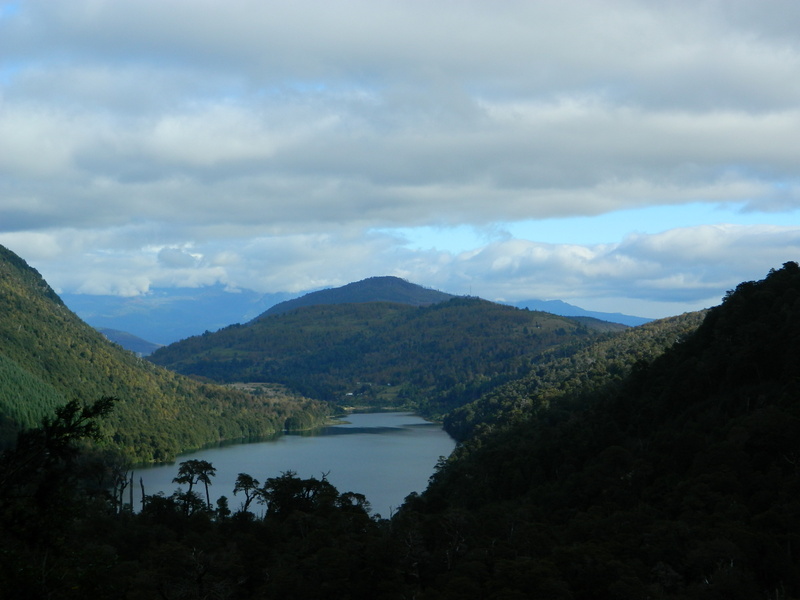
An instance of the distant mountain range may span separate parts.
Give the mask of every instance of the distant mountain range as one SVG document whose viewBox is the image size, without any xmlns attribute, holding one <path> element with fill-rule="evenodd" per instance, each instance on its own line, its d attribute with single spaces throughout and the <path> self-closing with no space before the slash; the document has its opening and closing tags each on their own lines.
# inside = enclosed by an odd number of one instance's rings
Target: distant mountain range
<svg viewBox="0 0 800 600">
<path fill-rule="evenodd" d="M 263 294 L 247 289 L 232 291 L 221 285 L 199 288 L 156 288 L 141 296 L 129 297 L 67 293 L 60 295 L 64 303 L 87 323 L 98 329 L 111 329 L 128 333 L 155 344 L 164 345 L 207 331 L 214 331 L 234 323 L 247 322 L 277 303 L 292 298 L 290 293 Z"/>
<path fill-rule="evenodd" d="M 157 288 L 142 296 L 126 297 L 105 295 L 65 294 L 61 296 L 64 303 L 87 323 L 100 330 L 115 330 L 109 337 L 127 349 L 146 355 L 141 348 L 141 342 L 133 340 L 129 343 L 124 335 L 129 335 L 155 346 L 165 345 L 208 331 L 212 332 L 233 324 L 245 323 L 265 315 L 273 315 L 310 305 L 382 301 L 421 306 L 452 299 L 452 294 L 419 286 L 397 277 L 384 276 L 370 278 L 343 286 L 316 291 L 294 298 L 288 293 L 263 294 L 247 289 L 232 291 L 221 285 L 208 286 L 203 288 Z M 591 311 L 557 300 L 546 301 L 531 299 L 510 304 L 515 307 L 542 311 L 562 316 L 577 317 L 588 317 L 635 327 L 653 320 L 624 314 Z"/>
<path fill-rule="evenodd" d="M 107 339 L 140 356 L 147 356 L 163 345 L 152 343 L 126 332 L 107 328 L 97 328 Z"/>
<path fill-rule="evenodd" d="M 535 299 L 531 299 L 514 303 L 511 305 L 521 308 L 527 308 L 531 310 L 537 310 L 563 316 L 574 317 L 590 317 L 615 323 L 619 323 L 631 326 L 638 326 L 652 321 L 655 319 L 646 318 L 618 313 L 611 313 L 586 310 L 559 300 L 551 300 L 547 301 Z"/>
</svg>

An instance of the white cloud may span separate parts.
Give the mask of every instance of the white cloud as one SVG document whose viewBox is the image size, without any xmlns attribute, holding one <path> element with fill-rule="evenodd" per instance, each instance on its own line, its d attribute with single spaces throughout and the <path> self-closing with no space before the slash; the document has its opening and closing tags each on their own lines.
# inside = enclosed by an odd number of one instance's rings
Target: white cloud
<svg viewBox="0 0 800 600">
<path fill-rule="evenodd" d="M 537 3 L 515 0 L 420 3 L 397 0 L 290 1 L 143 1 L 78 0 L 68 3 L 28 0 L 0 13 L 0 239 L 68 290 L 136 294 L 156 286 L 222 284 L 273 291 L 302 291 L 377 274 L 398 274 L 434 287 L 494 297 L 629 298 L 692 300 L 711 297 L 740 276 L 754 278 L 796 256 L 795 229 L 800 201 L 800 5 L 786 0 L 658 3 L 638 0 Z M 508 223 L 587 217 L 660 206 L 699 204 L 745 208 L 763 217 L 761 230 L 718 226 L 680 228 L 592 243 L 550 244 L 496 235 L 460 254 L 437 250 L 412 250 L 387 231 L 471 227 L 489 231 Z"/>
</svg>

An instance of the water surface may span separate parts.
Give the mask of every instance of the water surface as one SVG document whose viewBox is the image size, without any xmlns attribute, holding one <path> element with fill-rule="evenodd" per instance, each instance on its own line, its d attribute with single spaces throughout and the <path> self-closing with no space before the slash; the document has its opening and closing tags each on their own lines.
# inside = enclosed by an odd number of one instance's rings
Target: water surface
<svg viewBox="0 0 800 600">
<path fill-rule="evenodd" d="M 422 492 L 440 457 L 449 455 L 456 443 L 438 426 L 410 413 L 365 413 L 348 415 L 344 423 L 326 427 L 311 433 L 286 434 L 266 441 L 209 448 L 181 456 L 175 464 L 137 469 L 134 475 L 134 502 L 138 510 L 141 501 L 140 476 L 143 480 L 146 494 L 163 493 L 168 496 L 180 486 L 171 482 L 177 474 L 180 462 L 191 459 L 206 460 L 217 469 L 209 490 L 213 504 L 219 496 L 227 496 L 231 510 L 239 508 L 245 498 L 232 495 L 238 473 L 247 473 L 263 483 L 268 477 L 276 477 L 286 471 L 294 471 L 302 478 L 325 476 L 341 492 L 351 491 L 364 494 L 373 507 L 372 513 L 388 518 L 410 492 Z M 264 507 L 254 507 L 254 513 L 262 512 Z M 206 494 L 201 486 L 200 495 Z"/>
</svg>

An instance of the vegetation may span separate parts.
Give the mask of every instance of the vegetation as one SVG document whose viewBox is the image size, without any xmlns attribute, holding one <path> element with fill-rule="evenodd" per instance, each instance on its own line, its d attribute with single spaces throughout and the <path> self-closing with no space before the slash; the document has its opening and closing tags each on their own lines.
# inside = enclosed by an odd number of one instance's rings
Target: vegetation
<svg viewBox="0 0 800 600">
<path fill-rule="evenodd" d="M 301 351 L 313 350 L 324 393 L 341 394 L 360 381 L 366 398 L 377 384 L 399 381 L 397 395 L 434 392 L 434 409 L 458 407 L 485 386 L 489 393 L 447 415 L 446 424 L 463 442 L 439 467 L 423 495 L 411 495 L 392 521 L 373 519 L 363 495 L 339 491 L 324 479 L 300 479 L 293 473 L 267 474 L 264 483 L 242 472 L 232 493 L 243 497 L 242 508 L 232 511 L 225 498 L 212 508 L 207 491 L 216 469 L 204 461 L 184 461 L 174 481 L 189 487 L 168 497 L 150 496 L 138 515 L 123 507 L 127 465 L 119 453 L 165 452 L 196 442 L 190 429 L 212 439 L 315 418 L 299 412 L 269 385 L 259 395 L 194 382 L 158 369 L 108 343 L 72 315 L 33 270 L 7 251 L 0 262 L 0 335 L 5 342 L 0 360 L 1 424 L 6 436 L 26 427 L 0 459 L 0 588 L 8 597 L 187 598 L 213 597 L 482 598 L 791 598 L 800 596 L 800 469 L 800 266 L 789 262 L 762 281 L 743 283 L 706 315 L 685 315 L 618 334 L 600 334 L 573 321 L 462 298 L 423 308 L 389 304 L 311 307 L 235 327 L 191 341 L 204 351 L 203 360 L 247 368 L 253 382 L 284 378 L 284 383 L 304 384 L 280 352 L 302 365 Z M 363 364 L 356 373 L 351 355 L 339 356 L 350 348 Z M 262 506 L 260 517 L 246 510 Z"/>
<path fill-rule="evenodd" d="M 254 395 L 238 390 L 196 382 L 156 366 L 113 344 L 70 312 L 38 273 L 17 256 L 0 246 L 0 433 L 0 447 L 11 445 L 19 429 L 34 427 L 57 406 L 73 399 L 88 402 L 109 395 L 120 399 L 116 409 L 101 425 L 104 434 L 129 457 L 143 461 L 172 459 L 177 453 L 225 439 L 243 439 L 272 434 L 288 427 L 322 422 L 328 410 L 325 406 L 292 394 Z"/>
<path fill-rule="evenodd" d="M 410 406 L 429 416 L 437 416 L 477 398 L 486 391 L 528 372 L 543 352 L 557 348 L 563 357 L 606 334 L 607 323 L 589 321 L 592 326 L 563 317 L 513 308 L 474 298 L 461 297 L 425 307 L 380 302 L 311 306 L 197 336 L 160 349 L 150 356 L 151 361 L 187 375 L 200 376 L 220 382 L 263 381 L 279 382 L 304 395 L 338 404 L 369 406 Z"/>
<path fill-rule="evenodd" d="M 534 413 L 548 408 L 575 394 L 579 390 L 590 390 L 621 382 L 632 370 L 662 354 L 668 347 L 692 333 L 701 323 L 707 312 L 701 311 L 663 319 L 630 329 L 587 345 L 569 357 L 557 350 L 543 354 L 525 376 L 497 387 L 475 401 L 452 410 L 444 417 L 444 428 L 455 440 L 462 441 L 501 428 L 508 427 L 520 419 L 528 418 Z"/>
<path fill-rule="evenodd" d="M 424 495 L 406 504 L 404 518 L 426 536 L 427 569 L 423 577 L 443 593 L 434 597 L 540 596 L 552 598 L 797 598 L 800 594 L 800 556 L 797 551 L 800 528 L 800 445 L 800 380 L 797 376 L 800 345 L 800 266 L 789 262 L 760 282 L 743 283 L 708 314 L 701 327 L 654 360 L 640 363 L 624 381 L 574 393 L 503 428 L 469 440 L 439 470 Z M 469 595 L 456 596 L 455 589 L 474 589 Z"/>
<path fill-rule="evenodd" d="M 243 499 L 241 508 L 232 511 L 225 497 L 213 509 L 198 491 L 198 483 L 209 484 L 215 472 L 212 464 L 183 462 L 176 478 L 191 487 L 169 496 L 148 496 L 140 513 L 119 509 L 114 463 L 102 455 L 79 453 L 81 436 L 103 436 L 98 418 L 109 419 L 122 403 L 105 399 L 93 404 L 71 403 L 19 438 L 18 445 L 0 456 L 0 588 L 9 597 L 92 598 L 419 598 L 426 600 L 485 598 L 614 599 L 787 599 L 800 597 L 800 321 L 800 265 L 788 263 L 759 282 L 742 283 L 693 330 L 691 315 L 667 324 L 688 331 L 660 355 L 667 330 L 654 323 L 649 344 L 634 336 L 619 339 L 616 354 L 609 340 L 572 356 L 573 372 L 557 361 L 548 377 L 528 377 L 520 387 L 531 401 L 510 410 L 500 403 L 504 418 L 490 426 L 475 424 L 451 458 L 442 461 L 424 494 L 410 496 L 392 520 L 373 519 L 363 495 L 336 490 L 326 479 L 299 479 L 294 473 L 268 474 L 262 482 L 247 474 L 239 474 L 233 494 Z M 588 356 L 604 363 L 611 374 L 585 376 Z M 559 364 L 564 384 L 555 382 Z M 493 405 L 484 398 L 476 406 Z"/>
</svg>

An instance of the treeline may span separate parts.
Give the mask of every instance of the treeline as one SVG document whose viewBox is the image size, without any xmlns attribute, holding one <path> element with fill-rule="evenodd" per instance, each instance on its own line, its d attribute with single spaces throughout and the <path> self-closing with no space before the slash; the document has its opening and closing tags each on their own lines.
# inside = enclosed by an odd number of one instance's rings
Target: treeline
<svg viewBox="0 0 800 600">
<path fill-rule="evenodd" d="M 273 434 L 294 423 L 322 423 L 329 410 L 327 406 L 293 394 L 266 397 L 249 394 L 242 391 L 197 382 L 155 366 L 112 343 L 69 311 L 36 271 L 14 254 L 0 246 L 0 447 L 10 445 L 20 429 L 34 427 L 58 405 L 74 399 L 87 402 L 99 397 L 112 396 L 122 399 L 117 408 L 102 424 L 103 429 L 126 454 L 140 461 L 159 461 L 172 459 L 176 454 L 224 439 L 241 439 Z"/>
<path fill-rule="evenodd" d="M 279 382 L 308 397 L 355 405 L 411 406 L 428 415 L 439 415 L 477 398 L 491 388 L 527 373 L 545 350 L 557 348 L 566 356 L 580 346 L 605 334 L 594 328 L 567 318 L 500 305 L 475 298 L 457 298 L 422 308 L 392 303 L 369 303 L 304 307 L 288 313 L 264 317 L 245 325 L 237 325 L 182 341 L 158 350 L 149 359 L 183 374 L 205 377 L 219 382 L 252 381 Z"/>
</svg>

